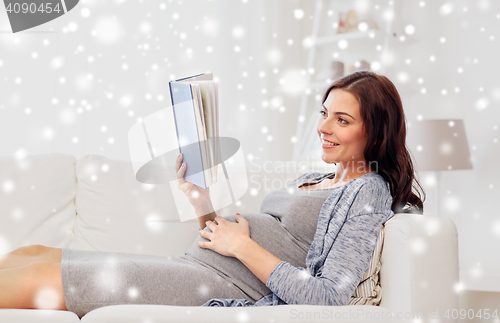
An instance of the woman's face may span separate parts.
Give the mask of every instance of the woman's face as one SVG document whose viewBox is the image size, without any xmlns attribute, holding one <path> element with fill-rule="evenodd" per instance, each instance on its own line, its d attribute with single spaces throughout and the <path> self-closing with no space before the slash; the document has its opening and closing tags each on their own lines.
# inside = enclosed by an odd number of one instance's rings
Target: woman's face
<svg viewBox="0 0 500 323">
<path fill-rule="evenodd" d="M 319 119 L 317 131 L 320 138 L 340 145 L 329 148 L 322 148 L 322 160 L 328 163 L 343 163 L 345 167 L 350 166 L 348 162 L 353 163 L 352 167 L 357 167 L 362 165 L 354 164 L 360 161 L 365 161 L 363 152 L 366 144 L 367 138 L 363 128 L 363 122 L 361 118 L 359 104 L 355 96 L 349 92 L 339 89 L 332 89 L 329 94 L 321 109 L 323 110 Z M 323 147 L 323 140 L 321 144 Z"/>
</svg>

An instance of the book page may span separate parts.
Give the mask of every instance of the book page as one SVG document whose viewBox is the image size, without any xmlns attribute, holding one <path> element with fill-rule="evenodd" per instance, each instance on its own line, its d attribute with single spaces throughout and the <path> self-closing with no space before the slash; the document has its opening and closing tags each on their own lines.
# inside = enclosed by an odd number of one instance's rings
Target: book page
<svg viewBox="0 0 500 323">
<path fill-rule="evenodd" d="M 215 136 L 214 126 L 213 119 L 213 108 L 212 101 L 213 93 L 210 92 L 210 85 L 214 81 L 200 81 L 195 83 L 200 85 L 201 94 L 203 105 L 203 110 L 205 118 L 205 124 L 207 132 L 208 143 L 208 147 L 210 158 L 211 168 L 211 174 L 216 181 L 216 175 L 215 168 L 212 166 L 216 165 L 215 162 L 213 139 Z"/>
<path fill-rule="evenodd" d="M 195 108 L 196 116 L 196 120 L 198 128 L 198 132 L 199 140 L 205 140 L 206 138 L 206 132 L 204 123 L 204 119 L 201 111 L 203 107 L 200 107 L 198 103 L 202 101 L 198 99 L 199 97 L 199 88 L 198 84 L 191 84 L 190 83 L 193 97 L 193 104 Z"/>
<path fill-rule="evenodd" d="M 213 82 L 215 83 L 214 84 L 215 89 L 214 94 L 215 107 L 214 105 L 215 112 L 215 128 L 216 132 L 217 142 L 216 152 L 220 152 L 221 146 L 220 148 L 219 133 L 219 126 L 220 128 L 219 121 L 219 113 L 218 92 L 218 83 Z M 217 153 L 217 161 L 216 159 L 217 164 L 221 163 L 223 161 L 221 160 L 220 159 L 221 153 Z"/>
<path fill-rule="evenodd" d="M 204 105 L 206 100 L 203 100 L 202 89 L 202 84 L 205 82 L 195 82 L 191 84 L 196 86 L 196 99 L 199 113 L 202 121 L 203 131 L 205 134 L 205 140 L 199 142 L 203 142 L 203 157 L 204 173 L 207 186 L 211 186 L 215 179 L 212 175 L 212 155 L 210 147 L 210 141 L 208 140 L 210 137 L 208 130 L 207 124 L 209 124 L 206 119 L 206 112 L 208 109 Z"/>
<path fill-rule="evenodd" d="M 215 102 L 216 88 L 214 82 L 210 82 L 209 85 L 211 103 L 210 107 L 211 112 L 210 112 L 212 124 L 213 134 L 214 137 L 212 141 L 213 146 L 214 158 L 214 164 L 217 165 L 219 164 L 218 159 L 218 147 L 219 139 L 217 129 L 216 116 L 217 112 L 216 110 L 217 108 Z M 215 172 L 214 177 L 217 178 L 217 175 L 218 167 L 214 167 Z"/>
<path fill-rule="evenodd" d="M 199 85 L 194 83 L 190 84 L 192 92 L 193 102 L 193 106 L 194 104 L 198 133 L 198 137 L 200 144 L 205 142 L 207 138 L 206 135 L 206 130 L 204 124 L 204 120 L 202 111 L 203 107 L 199 105 L 201 105 Z M 206 174 L 205 170 L 207 165 L 207 158 L 206 145 L 202 144 L 201 147 L 202 164 L 203 170 L 203 174 Z M 208 178 L 204 175 L 205 181 L 207 187 L 209 186 L 208 182 Z"/>
</svg>

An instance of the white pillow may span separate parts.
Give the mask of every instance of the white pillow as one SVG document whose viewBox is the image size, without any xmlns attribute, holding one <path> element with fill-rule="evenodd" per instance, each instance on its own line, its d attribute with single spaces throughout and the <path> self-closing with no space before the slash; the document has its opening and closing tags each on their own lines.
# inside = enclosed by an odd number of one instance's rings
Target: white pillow
<svg viewBox="0 0 500 323">
<path fill-rule="evenodd" d="M 198 235 L 199 224 L 197 219 L 184 222 L 180 222 L 169 184 L 142 184 L 136 180 L 131 162 L 112 160 L 102 156 L 94 155 L 87 155 L 76 162 L 76 174 L 78 182 L 76 197 L 77 218 L 75 228 L 75 249 L 107 251 L 164 256 L 179 256 L 189 249 Z"/>
<path fill-rule="evenodd" d="M 76 214 L 74 202 L 76 186 L 75 166 L 76 158 L 71 155 L 56 153 L 37 155 L 30 155 L 20 160 L 13 157 L 0 156 L 0 255 L 25 245 L 34 244 L 40 244 L 52 247 L 69 247 L 73 237 L 73 228 Z"/>
</svg>

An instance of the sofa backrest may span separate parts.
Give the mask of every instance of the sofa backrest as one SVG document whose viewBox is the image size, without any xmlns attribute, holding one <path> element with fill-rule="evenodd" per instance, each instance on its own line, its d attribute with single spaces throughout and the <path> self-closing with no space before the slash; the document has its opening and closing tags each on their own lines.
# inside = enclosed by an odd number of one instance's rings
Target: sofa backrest
<svg viewBox="0 0 500 323">
<path fill-rule="evenodd" d="M 183 195 L 177 187 L 177 183 L 171 184 L 144 184 L 137 182 L 131 162 L 113 160 L 97 155 L 87 155 L 77 161 L 76 166 L 77 187 L 76 194 L 76 208 L 77 214 L 72 247 L 76 249 L 97 250 L 165 256 L 180 256 L 190 248 L 198 235 L 199 224 L 196 218 L 181 223 L 174 198 L 173 190 L 177 190 Z M 216 211 L 219 216 L 233 215 L 237 212 L 258 212 L 262 200 L 266 194 L 287 184 L 300 175 L 292 173 L 268 173 L 261 171 L 254 173 L 250 171 L 248 175 L 248 192 L 235 203 Z"/>
<path fill-rule="evenodd" d="M 136 180 L 131 162 L 114 160 L 98 155 L 86 155 L 78 160 L 72 155 L 54 153 L 37 155 L 29 155 L 21 159 L 11 156 L 0 157 L 0 254 L 30 244 L 40 244 L 52 247 L 67 247 L 84 250 L 97 250 L 165 256 L 179 256 L 189 249 L 198 235 L 199 224 L 197 219 L 181 222 L 173 197 L 171 185 L 158 185 L 142 184 Z M 265 195 L 288 184 L 302 173 L 271 172 L 261 169 L 257 171 L 248 171 L 248 192 L 235 203 L 217 211 L 218 216 L 226 216 L 233 215 L 237 212 L 259 212 L 260 204 Z"/>
<path fill-rule="evenodd" d="M 33 155 L 22 158 L 0 156 L 0 255 L 20 247 L 31 244 L 41 244 L 54 247 L 69 247 L 73 239 L 73 230 L 76 212 L 74 203 L 76 187 L 75 165 L 76 161 L 74 156 L 65 154 L 54 153 L 50 154 Z"/>
<path fill-rule="evenodd" d="M 130 162 L 113 160 L 97 155 L 86 155 L 76 162 L 76 176 L 78 183 L 76 193 L 76 207 L 77 215 L 74 233 L 74 241 L 73 248 L 85 250 L 96 250 L 164 256 L 180 255 L 189 248 L 198 234 L 199 225 L 197 221 L 180 222 L 169 185 L 161 185 L 143 184 L 137 181 Z"/>
</svg>

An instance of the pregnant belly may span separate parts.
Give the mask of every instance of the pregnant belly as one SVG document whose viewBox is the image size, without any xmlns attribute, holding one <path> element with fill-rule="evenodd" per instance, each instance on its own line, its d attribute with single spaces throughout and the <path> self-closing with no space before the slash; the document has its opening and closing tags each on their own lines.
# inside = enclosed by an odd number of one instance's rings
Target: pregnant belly
<svg viewBox="0 0 500 323">
<path fill-rule="evenodd" d="M 284 260 L 296 267 L 305 267 L 305 261 L 309 247 L 302 244 L 289 233 L 278 220 L 268 214 L 246 213 L 241 215 L 249 222 L 250 232 L 250 237 L 263 248 L 282 260 Z M 186 255 L 199 261 L 221 273 L 229 278 L 238 286 L 244 290 L 250 288 L 258 292 L 263 296 L 272 293 L 247 267 L 236 258 L 221 255 L 209 249 L 200 248 L 197 244 L 198 241 L 209 241 L 199 235 L 186 254 Z M 236 222 L 234 215 L 224 217 L 227 221 Z M 207 226 L 204 231 L 211 231 Z"/>
</svg>

